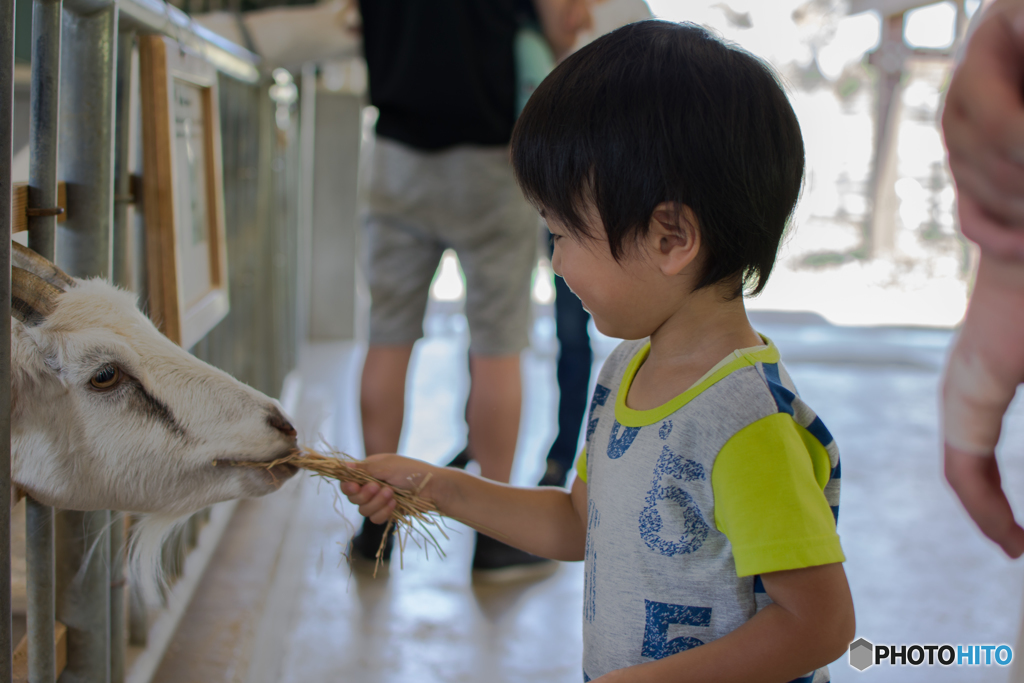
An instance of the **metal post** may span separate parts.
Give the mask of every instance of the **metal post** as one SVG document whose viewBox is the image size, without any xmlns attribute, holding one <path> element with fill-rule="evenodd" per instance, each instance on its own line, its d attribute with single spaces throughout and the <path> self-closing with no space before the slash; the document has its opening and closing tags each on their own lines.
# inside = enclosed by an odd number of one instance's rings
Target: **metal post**
<svg viewBox="0 0 1024 683">
<path fill-rule="evenodd" d="M 311 275 L 313 218 L 312 214 L 314 178 L 316 89 L 317 85 L 317 66 L 310 62 L 302 67 L 300 86 L 300 122 L 299 129 L 300 161 L 299 186 L 297 200 L 297 263 L 298 278 L 296 296 L 298 304 L 297 309 L 296 339 L 297 347 L 301 349 L 311 337 L 310 308 L 312 281 Z"/>
<path fill-rule="evenodd" d="M 29 187 L 28 192 L 29 207 L 36 209 L 53 209 L 57 207 L 57 162 L 62 0 L 35 0 L 33 4 Z M 54 516 L 51 508 L 30 498 L 26 500 L 27 630 L 30 645 L 28 669 L 30 683 L 51 683 L 56 679 L 54 635 L 55 598 L 54 565 Z M 55 256 L 56 215 L 29 216 L 29 247 L 52 261 Z"/>
<path fill-rule="evenodd" d="M 122 513 L 111 513 L 111 520 L 109 541 L 111 562 L 110 567 L 110 607 L 109 612 L 110 634 L 110 683 L 125 683 L 125 661 L 127 641 L 126 635 L 125 574 L 125 534 L 126 516 Z"/>
<path fill-rule="evenodd" d="M 138 586 L 132 585 L 128 593 L 128 634 L 129 644 L 136 647 L 146 647 L 148 638 L 148 615 L 144 597 Z M 129 535 L 137 521 L 137 516 L 129 516 Z"/>
<path fill-rule="evenodd" d="M 64 13 L 61 91 L 62 101 L 60 161 L 61 175 L 67 186 L 67 202 L 75 208 L 57 230 L 58 262 L 65 271 L 77 277 L 109 277 L 111 273 L 114 181 L 114 106 L 117 52 L 117 6 L 110 5 L 90 15 L 78 15 L 69 8 Z"/>
<path fill-rule="evenodd" d="M 115 285 L 135 291 L 138 280 L 137 269 L 134 262 L 135 242 L 132 226 L 129 221 L 130 205 L 133 200 L 129 164 L 129 155 L 131 122 L 130 99 L 132 62 L 131 57 L 136 33 L 130 29 L 120 29 L 117 39 L 117 72 L 115 118 L 114 202 L 113 251 L 112 280 Z"/>
<path fill-rule="evenodd" d="M 131 190 L 129 163 L 131 57 L 135 34 L 133 30 L 121 30 L 117 36 L 117 64 L 115 117 L 114 204 L 112 279 L 115 285 L 134 290 L 138 281 L 133 257 L 135 240 L 131 237 L 133 232 L 129 219 L 129 209 Z M 125 534 L 126 516 L 119 514 L 112 517 L 110 532 L 110 683 L 123 683 L 126 675 L 125 664 L 127 642 L 125 592 Z"/>
<path fill-rule="evenodd" d="M 55 208 L 57 204 L 57 170 L 58 114 L 60 94 L 60 57 L 62 0 L 34 0 L 32 26 L 32 61 L 30 119 L 29 207 L 38 209 Z M 56 215 L 29 216 L 29 247 L 52 261 L 55 255 Z"/>
<path fill-rule="evenodd" d="M 9 249 L 12 217 L 10 164 L 6 163 L 0 173 L 0 232 L 5 248 L 0 249 L 0 683 L 7 683 L 12 680 L 12 667 L 10 539 L 11 453 L 10 448 L 11 367 L 10 278 L 10 253 Z M 0 4 L 0 159 L 10 159 L 12 154 L 12 138 L 14 39 L 14 0 L 3 0 Z"/>
<path fill-rule="evenodd" d="M 110 277 L 112 252 L 114 168 L 114 124 L 117 48 L 116 31 L 118 11 L 116 5 L 67 1 L 63 19 L 62 88 L 62 112 L 60 130 L 60 166 L 62 179 L 67 183 L 68 204 L 74 208 L 57 232 L 58 264 L 75 277 Z M 68 660 L 60 681 L 64 683 L 108 683 L 111 671 L 110 617 L 110 542 L 106 535 L 110 521 L 109 511 L 83 512 L 62 511 L 57 518 L 57 616 L 68 628 Z"/>
<path fill-rule="evenodd" d="M 54 633 L 55 598 L 54 579 L 54 510 L 28 497 L 26 501 L 27 620 L 27 632 L 29 641 L 28 666 L 30 683 L 52 683 L 56 679 Z"/>
</svg>

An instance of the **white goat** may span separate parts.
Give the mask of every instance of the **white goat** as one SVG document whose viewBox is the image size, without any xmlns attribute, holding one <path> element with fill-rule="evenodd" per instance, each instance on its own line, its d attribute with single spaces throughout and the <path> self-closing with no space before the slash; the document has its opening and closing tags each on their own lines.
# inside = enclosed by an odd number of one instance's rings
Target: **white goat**
<svg viewBox="0 0 1024 683">
<path fill-rule="evenodd" d="M 137 308 L 133 296 L 98 279 L 82 280 L 71 278 L 38 255 L 16 243 L 12 245 L 12 451 L 12 482 L 39 501 L 61 508 L 80 510 L 109 509 L 155 513 L 164 519 L 180 516 L 222 500 L 263 495 L 277 489 L 296 470 L 288 465 L 269 470 L 229 466 L 240 461 L 273 461 L 296 446 L 296 434 L 277 402 L 189 354 L 161 334 Z"/>
</svg>

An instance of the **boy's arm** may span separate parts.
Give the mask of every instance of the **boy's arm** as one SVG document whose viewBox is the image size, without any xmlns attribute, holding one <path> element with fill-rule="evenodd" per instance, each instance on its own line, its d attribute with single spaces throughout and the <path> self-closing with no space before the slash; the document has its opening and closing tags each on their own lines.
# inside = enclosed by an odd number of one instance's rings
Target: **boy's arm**
<svg viewBox="0 0 1024 683">
<path fill-rule="evenodd" d="M 419 495 L 433 502 L 443 514 L 516 547 L 539 556 L 568 561 L 582 560 L 584 555 L 587 517 L 586 484 L 577 478 L 570 493 L 558 488 L 519 488 L 483 479 L 454 468 L 443 468 L 395 455 L 378 455 L 351 465 L 397 488 L 419 491 Z M 364 485 L 345 483 L 340 487 L 350 501 L 359 506 L 359 512 L 376 523 L 385 523 L 396 507 L 392 489 L 372 483 Z"/>
<path fill-rule="evenodd" d="M 765 589 L 773 601 L 747 622 L 724 637 L 665 658 L 612 672 L 595 680 L 601 683 L 654 682 L 787 683 L 837 659 L 845 652 L 855 633 L 855 620 L 852 600 L 842 564 L 837 563 L 813 567 L 761 574 Z"/>
</svg>

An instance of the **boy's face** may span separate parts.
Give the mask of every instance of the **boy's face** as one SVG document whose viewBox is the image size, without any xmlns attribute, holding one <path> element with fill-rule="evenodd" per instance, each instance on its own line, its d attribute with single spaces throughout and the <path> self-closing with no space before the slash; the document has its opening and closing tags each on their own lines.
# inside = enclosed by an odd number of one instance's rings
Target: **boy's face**
<svg viewBox="0 0 1024 683">
<path fill-rule="evenodd" d="M 652 262 L 644 257 L 644 244 L 629 246 L 618 262 L 612 257 L 601 220 L 592 213 L 590 231 L 594 237 L 571 236 L 567 229 L 556 220 L 547 218 L 553 241 L 552 268 L 581 300 L 585 309 L 590 312 L 599 331 L 608 336 L 623 339 L 639 339 L 650 335 L 666 318 L 659 301 L 659 292 L 662 278 L 657 277 L 657 269 Z"/>
</svg>

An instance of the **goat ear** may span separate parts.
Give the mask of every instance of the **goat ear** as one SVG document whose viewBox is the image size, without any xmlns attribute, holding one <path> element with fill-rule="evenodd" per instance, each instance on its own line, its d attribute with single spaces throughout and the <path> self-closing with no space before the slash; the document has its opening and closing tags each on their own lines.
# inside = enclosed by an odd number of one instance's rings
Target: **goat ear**
<svg viewBox="0 0 1024 683">
<path fill-rule="evenodd" d="M 30 326 L 39 325 L 56 307 L 58 298 L 63 292 L 40 277 L 19 267 L 14 266 L 12 270 L 11 291 L 11 304 L 12 316 L 24 324 Z"/>
<path fill-rule="evenodd" d="M 20 268 L 44 280 L 51 285 L 62 291 L 74 286 L 76 281 L 54 264 L 34 251 L 16 242 L 11 242 L 11 258 L 12 266 Z"/>
</svg>

